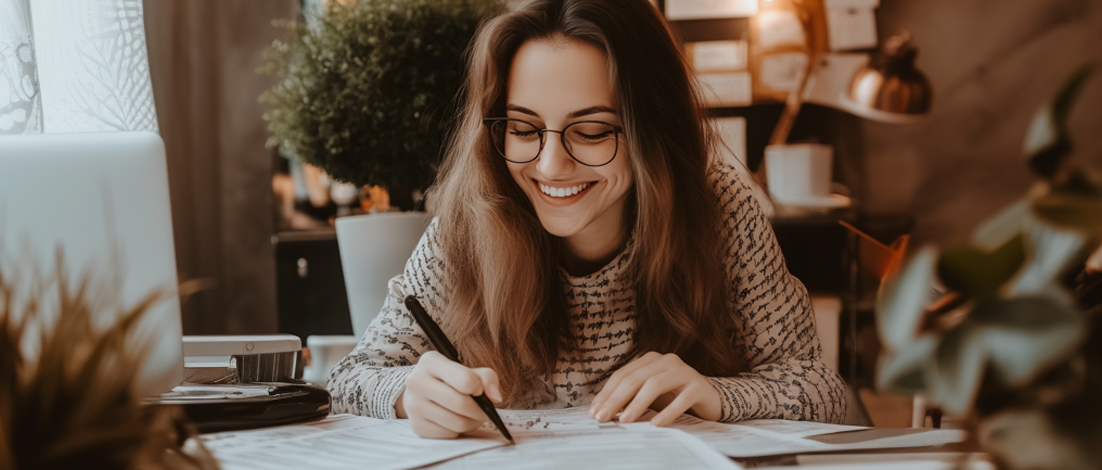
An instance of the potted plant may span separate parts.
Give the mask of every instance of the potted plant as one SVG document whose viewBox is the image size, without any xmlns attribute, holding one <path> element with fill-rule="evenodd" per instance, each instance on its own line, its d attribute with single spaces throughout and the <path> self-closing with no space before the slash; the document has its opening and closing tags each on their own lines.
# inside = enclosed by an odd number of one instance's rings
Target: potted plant
<svg viewBox="0 0 1102 470">
<path fill-rule="evenodd" d="M 166 470 L 218 470 L 218 465 L 200 439 L 196 430 L 179 406 L 148 406 L 137 392 L 138 376 L 157 337 L 141 330 L 143 317 L 155 306 L 169 297 L 167 292 L 153 292 L 134 306 L 122 306 L 119 286 L 110 272 L 85 267 L 73 284 L 60 251 L 54 269 L 48 271 L 31 260 L 0 255 L 0 469 L 57 469 L 90 468 L 110 470 L 139 469 Z M 103 318 L 118 318 L 113 324 L 103 325 Z"/>
<path fill-rule="evenodd" d="M 1102 224 L 1102 186 L 1070 158 L 1072 148 L 1065 122 L 1079 91 L 1092 74 L 1089 65 L 1076 72 L 1052 101 L 1039 110 L 1028 133 L 1025 148 L 1028 165 L 1041 179 L 1027 196 L 980 226 L 970 244 L 941 250 L 929 246 L 921 250 L 882 288 L 877 307 L 877 326 L 886 351 L 879 366 L 877 383 L 884 390 L 923 395 L 949 413 L 969 417 L 977 443 L 1004 469 L 1058 469 L 1097 468 L 1102 460 L 1102 376 L 1102 325 L 1097 314 L 1099 273 L 1080 268 L 1091 253 L 1098 251 Z M 931 303 L 933 289 L 946 293 Z"/>
<path fill-rule="evenodd" d="M 499 0 L 364 0 L 327 3 L 320 14 L 307 16 L 307 22 L 277 22 L 287 33 L 286 40 L 276 41 L 266 53 L 266 62 L 258 72 L 275 77 L 275 85 L 261 95 L 260 101 L 269 107 L 263 116 L 269 127 L 268 147 L 278 146 L 309 164 L 316 165 L 337 180 L 359 185 L 381 185 L 393 192 L 425 190 L 432 182 L 440 159 L 441 149 L 453 120 L 454 99 L 460 87 L 465 67 L 463 53 L 480 22 L 503 7 Z"/>
</svg>

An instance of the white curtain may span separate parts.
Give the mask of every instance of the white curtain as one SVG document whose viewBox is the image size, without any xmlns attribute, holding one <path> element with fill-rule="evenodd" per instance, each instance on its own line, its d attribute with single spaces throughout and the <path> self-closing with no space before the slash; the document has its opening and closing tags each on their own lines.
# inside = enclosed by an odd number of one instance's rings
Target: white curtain
<svg viewBox="0 0 1102 470">
<path fill-rule="evenodd" d="M 42 132 L 42 104 L 37 72 L 29 0 L 0 0 L 0 134 L 18 135 Z"/>
<path fill-rule="evenodd" d="M 17 45 L 14 53 L 9 53 L 6 45 L 0 45 L 0 55 L 5 61 L 3 76 L 9 99 L 4 99 L 4 85 L 0 85 L 0 106 L 7 104 L 14 109 L 5 116 L 0 110 L 0 132 L 9 133 L 45 132 L 50 133 L 142 130 L 158 132 L 158 128 L 149 68 L 141 0 L 0 0 L 0 38 L 25 37 L 33 55 L 27 60 L 27 49 Z M 18 124 L 17 118 L 24 114 L 17 106 L 28 108 L 30 118 L 21 130 L 18 125 L 3 126 L 9 120 Z M 39 103 L 19 104 L 30 99 L 39 99 Z M 36 91 L 38 96 L 27 96 L 28 89 Z M 14 54 L 16 60 L 7 59 Z M 9 39 L 4 44 L 15 42 Z"/>
<path fill-rule="evenodd" d="M 32 13 L 42 94 L 45 132 L 58 132 L 146 130 L 157 132 L 158 128 L 150 78 L 141 0 L 32 0 Z"/>
</svg>

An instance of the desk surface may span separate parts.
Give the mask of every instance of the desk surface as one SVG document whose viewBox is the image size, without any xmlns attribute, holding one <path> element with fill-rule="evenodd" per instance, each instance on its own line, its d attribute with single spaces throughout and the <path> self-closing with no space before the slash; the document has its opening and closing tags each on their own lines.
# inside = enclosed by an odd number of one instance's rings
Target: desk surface
<svg viewBox="0 0 1102 470">
<path fill-rule="evenodd" d="M 303 424 L 231 433 L 206 434 L 203 438 L 215 456 L 223 462 L 224 470 L 299 468 L 292 464 L 319 464 L 325 460 L 333 468 L 358 468 L 367 457 L 380 466 L 396 470 L 427 467 L 442 470 L 476 468 L 481 470 L 512 469 L 522 460 L 540 468 L 600 467 L 662 470 L 687 467 L 718 470 L 734 468 L 732 461 L 748 468 L 846 462 L 856 459 L 898 462 L 934 459 L 933 468 L 939 468 L 940 462 L 967 456 L 958 445 L 886 451 L 858 451 L 841 447 L 850 443 L 893 444 L 893 436 L 904 435 L 912 445 L 939 439 L 946 443 L 946 432 L 938 431 L 920 438 L 907 437 L 923 430 L 889 430 L 781 420 L 759 420 L 733 424 L 719 424 L 684 415 L 670 428 L 656 428 L 646 423 L 599 423 L 589 418 L 584 409 L 557 410 L 501 410 L 501 416 L 517 440 L 517 446 L 508 446 L 496 431 L 488 427 L 460 439 L 440 441 L 420 438 L 413 433 L 406 420 L 387 420 L 335 414 L 323 420 Z M 787 451 L 794 454 L 755 458 L 730 458 L 726 456 L 760 455 Z M 263 453 L 265 467 L 252 457 Z M 820 435 L 819 443 L 806 437 Z M 456 450 L 456 454 L 432 456 Z M 825 452 L 831 455 L 806 455 Z"/>
</svg>

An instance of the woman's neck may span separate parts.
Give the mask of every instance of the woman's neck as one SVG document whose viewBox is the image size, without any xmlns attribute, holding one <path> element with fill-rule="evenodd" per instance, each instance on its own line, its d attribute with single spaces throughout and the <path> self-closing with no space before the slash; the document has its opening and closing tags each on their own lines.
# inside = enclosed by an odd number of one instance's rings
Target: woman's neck
<svg viewBox="0 0 1102 470">
<path fill-rule="evenodd" d="M 611 226 L 591 226 L 573 236 L 563 239 L 564 247 L 562 262 L 563 268 L 572 276 L 578 277 L 588 275 L 599 270 L 613 260 L 621 251 L 625 242 L 626 235 L 620 222 Z"/>
</svg>

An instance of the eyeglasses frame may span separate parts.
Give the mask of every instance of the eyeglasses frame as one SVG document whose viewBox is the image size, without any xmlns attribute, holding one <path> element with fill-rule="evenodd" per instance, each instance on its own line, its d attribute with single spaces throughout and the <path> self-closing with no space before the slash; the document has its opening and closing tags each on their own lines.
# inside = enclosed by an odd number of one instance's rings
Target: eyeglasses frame
<svg viewBox="0 0 1102 470">
<path fill-rule="evenodd" d="M 510 159 L 494 146 L 496 151 L 507 161 L 520 164 L 529 163 L 539 158 L 546 143 L 545 137 L 545 133 L 550 132 L 554 132 L 560 134 L 560 142 L 564 149 L 571 158 L 578 163 L 584 166 L 591 167 L 599 167 L 607 165 L 613 161 L 618 154 L 619 148 L 619 136 L 623 131 L 623 127 L 615 125 L 602 121 L 595 121 L 591 120 L 583 121 L 576 121 L 569 124 L 561 130 L 555 130 L 544 128 L 540 128 L 525 120 L 505 117 L 499 117 L 495 118 L 484 118 L 482 123 L 486 126 L 487 130 L 492 140 L 493 136 L 490 131 L 494 123 L 505 121 L 516 121 L 524 123 L 534 128 L 538 133 L 540 141 L 539 150 L 530 160 L 520 161 Z M 614 135 L 616 147 L 611 158 L 604 163 L 596 165 L 587 164 L 574 156 L 565 139 L 565 131 L 574 124 L 589 123 L 604 124 L 612 127 Z"/>
</svg>

